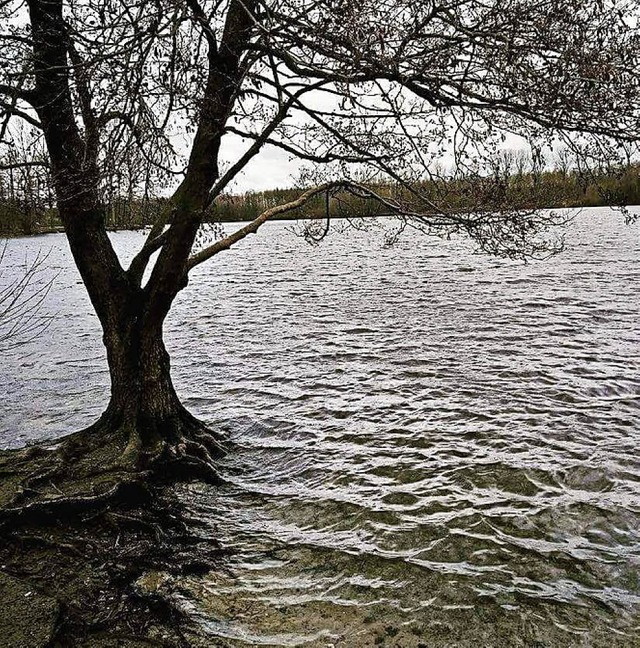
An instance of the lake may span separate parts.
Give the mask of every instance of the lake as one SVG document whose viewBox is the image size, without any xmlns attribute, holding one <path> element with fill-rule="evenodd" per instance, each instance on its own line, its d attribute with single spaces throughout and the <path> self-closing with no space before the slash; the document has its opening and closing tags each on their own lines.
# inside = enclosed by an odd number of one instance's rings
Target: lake
<svg viewBox="0 0 640 648">
<path fill-rule="evenodd" d="M 309 247 L 283 223 L 274 223 L 196 271 L 165 326 L 176 386 L 189 410 L 229 435 L 230 454 L 221 461 L 223 487 L 184 486 L 185 507 L 205 524 L 200 533 L 219 540 L 230 553 L 223 570 L 181 583 L 184 604 L 211 635 L 212 645 L 251 646 L 638 646 L 640 637 L 640 230 L 609 209 L 585 209 L 567 230 L 566 251 L 546 261 L 526 264 L 476 255 L 468 241 L 405 236 L 391 248 L 384 246 L 386 222 L 368 232 L 333 233 L 318 247 Z M 0 447 L 18 447 L 36 439 L 56 437 L 92 423 L 107 403 L 108 374 L 98 326 L 62 235 L 10 240 L 1 281 L 6 281 L 40 250 L 48 253 L 47 272 L 58 276 L 43 308 L 55 318 L 44 337 L 0 355 Z M 115 246 L 126 259 L 144 241 L 141 232 L 113 233 Z"/>
</svg>

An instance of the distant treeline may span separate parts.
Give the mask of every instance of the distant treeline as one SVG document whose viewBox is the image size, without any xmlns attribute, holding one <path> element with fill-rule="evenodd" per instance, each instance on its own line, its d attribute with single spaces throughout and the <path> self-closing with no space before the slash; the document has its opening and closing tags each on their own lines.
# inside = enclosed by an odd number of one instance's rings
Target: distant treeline
<svg viewBox="0 0 640 648">
<path fill-rule="evenodd" d="M 557 164 L 555 169 L 539 171 L 527 169 L 518 156 L 513 153 L 500 158 L 491 173 L 481 176 L 423 181 L 413 187 L 421 199 L 413 199 L 409 188 L 391 184 L 376 184 L 376 191 L 392 200 L 401 194 L 403 205 L 414 201 L 416 212 L 429 212 L 428 204 L 436 205 L 445 211 L 460 212 L 481 210 L 551 208 L 632 204 L 640 204 L 640 166 L 635 164 L 613 170 L 586 173 Z M 55 207 L 49 172 L 47 166 L 36 164 L 0 170 L 0 237 L 33 234 L 61 230 L 62 226 Z M 275 189 L 267 191 L 221 196 L 212 207 L 208 216 L 209 221 L 227 222 L 252 220 L 266 209 L 295 199 L 300 194 L 300 189 Z M 327 201 L 326 196 L 318 196 L 300 209 L 286 213 L 283 217 L 287 219 L 323 217 L 329 211 L 332 217 L 369 217 L 389 214 L 391 209 L 376 201 L 342 194 Z M 114 229 L 137 229 L 150 225 L 158 212 L 164 208 L 167 199 L 158 198 L 141 199 L 130 191 L 128 196 L 112 198 L 107 207 L 108 227 Z"/>
<path fill-rule="evenodd" d="M 380 183 L 371 187 L 378 193 L 393 200 L 396 196 L 404 206 L 415 203 L 415 211 L 429 213 L 431 204 L 446 212 L 459 212 L 512 209 L 559 208 L 640 204 L 640 164 L 613 171 L 583 173 L 571 170 L 555 170 L 538 173 L 509 173 L 452 180 L 425 181 L 418 184 L 415 199 L 407 187 Z M 300 189 L 278 189 L 220 197 L 210 219 L 225 222 L 252 220 L 268 208 L 294 200 L 301 193 Z M 375 200 L 346 195 L 331 198 L 328 205 L 325 196 L 319 195 L 303 207 L 283 215 L 282 219 L 319 218 L 326 216 L 327 209 L 332 217 L 366 217 L 389 215 L 392 209 Z"/>
</svg>

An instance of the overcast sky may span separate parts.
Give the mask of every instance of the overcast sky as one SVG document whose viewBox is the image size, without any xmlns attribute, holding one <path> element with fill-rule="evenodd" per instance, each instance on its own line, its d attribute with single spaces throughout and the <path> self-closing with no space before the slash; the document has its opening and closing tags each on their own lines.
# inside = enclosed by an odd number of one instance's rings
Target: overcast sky
<svg viewBox="0 0 640 648">
<path fill-rule="evenodd" d="M 272 146 L 265 146 L 262 150 L 245 168 L 243 172 L 239 174 L 229 188 L 232 193 L 243 193 L 247 191 L 259 191 L 280 188 L 289 188 L 294 184 L 299 172 L 301 161 L 290 160 L 290 154 Z M 226 136 L 223 141 L 221 156 L 223 164 L 233 163 L 239 158 L 247 147 L 238 137 Z"/>
</svg>

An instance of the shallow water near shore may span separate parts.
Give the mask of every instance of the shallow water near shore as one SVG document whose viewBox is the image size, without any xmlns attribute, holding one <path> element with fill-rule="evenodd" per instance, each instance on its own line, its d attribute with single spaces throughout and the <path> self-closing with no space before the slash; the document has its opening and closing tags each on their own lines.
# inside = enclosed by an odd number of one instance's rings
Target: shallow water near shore
<svg viewBox="0 0 640 648">
<path fill-rule="evenodd" d="M 380 230 L 332 236 L 312 249 L 277 222 L 200 269 L 180 296 L 165 330 L 177 388 L 191 411 L 229 434 L 231 452 L 221 463 L 225 487 L 184 486 L 184 505 L 205 524 L 202 533 L 218 539 L 231 552 L 225 570 L 182 583 L 184 603 L 213 641 L 231 645 L 318 646 L 634 646 L 640 643 L 640 244 L 638 226 L 625 227 L 621 216 L 606 209 L 584 210 L 567 232 L 567 251 L 552 259 L 527 265 L 474 255 L 468 242 L 406 237 L 389 249 Z M 59 276 L 45 306 L 56 318 L 43 339 L 2 354 L 0 446 L 17 447 L 38 438 L 58 436 L 91 423 L 107 403 L 108 376 L 97 325 L 62 236 L 9 241 L 7 274 L 39 249 L 50 250 L 48 265 Z M 125 259 L 142 241 L 142 234 L 120 232 L 112 238 Z"/>
</svg>

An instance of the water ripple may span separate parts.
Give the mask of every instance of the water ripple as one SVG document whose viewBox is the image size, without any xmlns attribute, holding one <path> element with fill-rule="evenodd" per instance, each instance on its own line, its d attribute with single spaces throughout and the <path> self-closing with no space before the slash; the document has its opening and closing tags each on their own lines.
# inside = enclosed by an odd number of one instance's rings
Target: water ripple
<svg viewBox="0 0 640 648">
<path fill-rule="evenodd" d="M 476 256 L 464 241 L 403 240 L 391 251 L 382 247 L 381 238 L 361 231 L 350 238 L 334 236 L 317 248 L 306 247 L 277 224 L 202 270 L 181 295 L 166 329 L 177 385 L 189 409 L 229 435 L 231 451 L 221 464 L 224 487 L 185 486 L 185 504 L 204 524 L 202 534 L 220 539 L 231 551 L 229 563 L 218 572 L 182 583 L 184 602 L 212 636 L 215 645 L 332 646 L 640 646 L 640 311 L 637 228 L 627 228 L 607 209 L 586 210 L 567 235 L 567 252 L 546 262 L 525 265 Z M 40 436 L 55 436 L 89 422 L 104 406 L 108 378 L 96 325 L 61 237 L 48 237 L 55 247 L 50 258 L 65 275 L 54 291 L 52 309 L 59 313 L 48 341 L 4 355 L 0 387 L 6 397 L 1 422 L 3 446 L 17 446 Z M 117 233 L 113 240 L 126 258 L 140 241 L 138 234 Z M 17 259 L 36 244 L 27 240 L 11 242 Z"/>
</svg>

